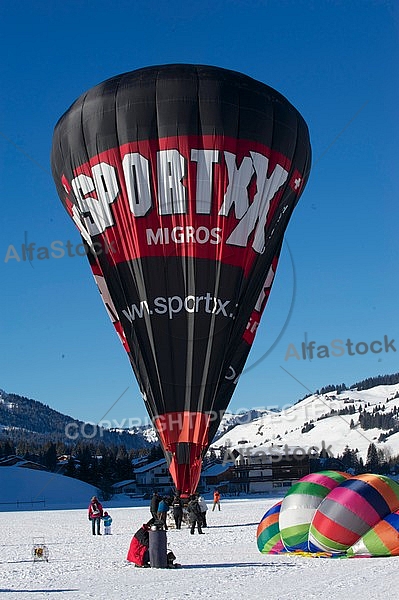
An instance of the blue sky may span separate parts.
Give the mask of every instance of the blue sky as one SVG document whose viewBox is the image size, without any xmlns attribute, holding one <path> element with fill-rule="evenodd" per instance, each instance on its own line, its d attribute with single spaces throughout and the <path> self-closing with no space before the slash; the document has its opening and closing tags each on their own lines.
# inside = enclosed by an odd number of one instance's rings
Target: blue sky
<svg viewBox="0 0 399 600">
<path fill-rule="evenodd" d="M 273 290 L 245 370 L 230 406 L 232 410 L 286 405 L 324 385 L 343 382 L 349 384 L 370 376 L 398 371 L 399 341 L 398 312 L 398 195 L 399 11 L 395 0 L 331 1 L 252 0 L 187 2 L 73 1 L 1 3 L 0 183 L 1 213 L 0 261 L 1 277 L 0 310 L 0 388 L 34 398 L 76 418 L 97 422 L 104 417 L 114 424 L 145 417 L 145 410 L 127 357 L 106 314 L 85 257 L 23 261 L 21 247 L 25 241 L 48 247 L 55 239 L 76 246 L 81 239 L 58 199 L 48 164 L 54 123 L 81 93 L 113 75 L 149 65 L 180 62 L 215 65 L 240 71 L 277 89 L 290 100 L 308 122 L 313 150 L 313 167 L 308 184 L 290 222 Z M 327 346 L 335 339 L 363 342 L 382 341 L 382 352 L 309 359 L 285 358 L 292 343 L 299 354 L 303 339 Z M 6 257 L 12 244 L 22 260 Z M 384 338 L 396 341 L 385 351 Z"/>
</svg>

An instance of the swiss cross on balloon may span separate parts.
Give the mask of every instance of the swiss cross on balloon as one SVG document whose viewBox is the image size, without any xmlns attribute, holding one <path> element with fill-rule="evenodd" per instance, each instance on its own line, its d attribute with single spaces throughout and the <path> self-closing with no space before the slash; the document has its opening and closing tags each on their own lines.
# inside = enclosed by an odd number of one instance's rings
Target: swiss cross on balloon
<svg viewBox="0 0 399 600">
<path fill-rule="evenodd" d="M 291 188 L 296 194 L 300 192 L 302 188 L 303 184 L 304 178 L 299 172 L 299 171 L 295 169 L 289 183 L 289 185 Z"/>
</svg>

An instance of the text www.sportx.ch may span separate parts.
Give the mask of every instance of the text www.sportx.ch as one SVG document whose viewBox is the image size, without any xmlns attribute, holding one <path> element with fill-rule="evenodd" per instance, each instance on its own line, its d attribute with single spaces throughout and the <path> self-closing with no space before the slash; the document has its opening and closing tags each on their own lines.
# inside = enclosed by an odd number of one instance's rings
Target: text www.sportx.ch
<svg viewBox="0 0 399 600">
<path fill-rule="evenodd" d="M 166 297 L 158 296 L 150 303 L 146 300 L 143 300 L 138 303 L 134 303 L 129 307 L 122 311 L 126 318 L 131 322 L 137 319 L 141 319 L 147 315 L 167 315 L 168 319 L 173 319 L 177 315 L 183 311 L 187 313 L 203 313 L 219 315 L 226 318 L 235 318 L 235 311 L 238 305 L 232 306 L 231 300 L 225 300 L 214 296 L 209 292 L 202 296 L 190 295 L 183 297 L 176 295 Z"/>
</svg>

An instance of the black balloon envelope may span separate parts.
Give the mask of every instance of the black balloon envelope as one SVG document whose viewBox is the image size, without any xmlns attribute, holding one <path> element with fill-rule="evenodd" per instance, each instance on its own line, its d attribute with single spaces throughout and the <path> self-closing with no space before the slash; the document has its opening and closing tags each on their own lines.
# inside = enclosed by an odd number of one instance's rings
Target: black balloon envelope
<svg viewBox="0 0 399 600">
<path fill-rule="evenodd" d="M 243 369 L 270 292 L 287 224 L 309 176 L 311 156 L 308 128 L 298 111 L 277 91 L 245 75 L 212 66 L 178 64 L 144 68 L 111 78 L 84 93 L 61 118 L 55 127 L 51 159 L 53 175 L 61 200 L 90 249 L 88 259 L 104 303 L 133 367 L 147 409 L 156 428 L 177 490 L 184 494 L 195 492 L 200 476 L 202 458 L 215 433 Z"/>
</svg>

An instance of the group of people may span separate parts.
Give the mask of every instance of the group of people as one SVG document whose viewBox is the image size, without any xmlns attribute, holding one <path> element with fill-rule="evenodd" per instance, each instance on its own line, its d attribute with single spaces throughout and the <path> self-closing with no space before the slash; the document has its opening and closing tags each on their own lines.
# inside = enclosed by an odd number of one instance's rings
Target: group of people
<svg viewBox="0 0 399 600">
<path fill-rule="evenodd" d="M 151 527 L 158 528 L 168 529 L 166 519 L 168 511 L 172 508 L 176 529 L 182 529 L 184 503 L 178 493 L 172 498 L 162 497 L 155 491 L 150 504 L 151 519 L 137 530 L 131 541 L 128 553 L 127 560 L 139 567 L 150 567 L 149 540 L 149 534 Z M 191 535 L 195 533 L 196 527 L 199 535 L 203 533 L 202 529 L 207 527 L 206 514 L 208 507 L 203 497 L 198 494 L 194 494 L 189 497 L 186 507 Z M 92 535 L 102 535 L 100 529 L 101 520 L 104 522 L 104 535 L 110 535 L 112 519 L 108 512 L 104 510 L 102 505 L 96 496 L 93 496 L 88 507 L 88 517 L 92 525 Z M 174 563 L 175 555 L 170 550 L 167 554 L 167 567 L 181 566 Z M 220 511 L 220 492 L 215 489 L 213 500 L 213 511 L 217 506 Z"/>
<path fill-rule="evenodd" d="M 167 521 L 167 514 L 170 508 L 172 508 L 176 529 L 181 529 L 184 514 L 183 512 L 184 504 L 178 493 L 172 498 L 166 496 L 162 497 L 155 491 L 151 499 L 150 510 L 153 521 L 161 522 L 165 530 L 168 530 Z M 202 496 L 195 494 L 189 497 L 187 507 L 187 511 L 191 534 L 194 534 L 196 527 L 198 530 L 198 534 L 203 534 L 202 529 L 207 527 L 206 514 L 208 507 L 206 502 Z M 95 495 L 91 499 L 88 510 L 88 517 L 92 525 L 92 535 L 102 535 L 100 530 L 101 520 L 104 524 L 104 535 L 110 535 L 112 519 L 108 512 L 103 510 L 102 505 Z M 212 512 L 217 507 L 220 512 L 220 493 L 216 488 L 213 498 L 213 505 Z"/>
<path fill-rule="evenodd" d="M 176 494 L 173 498 L 167 497 L 161 497 L 156 490 L 151 498 L 150 511 L 153 519 L 163 523 L 165 530 L 167 530 L 167 513 L 171 507 L 176 529 L 182 529 L 184 503 L 179 494 Z M 191 534 L 194 534 L 196 527 L 199 534 L 203 534 L 202 529 L 207 527 L 206 515 L 208 508 L 207 504 L 204 498 L 198 494 L 190 495 L 186 508 L 190 527 Z M 212 511 L 217 507 L 220 512 L 220 493 L 218 489 L 214 490 L 213 505 Z"/>
<path fill-rule="evenodd" d="M 101 504 L 96 496 L 92 496 L 88 509 L 88 518 L 92 525 L 92 535 L 102 535 L 100 530 L 101 520 L 104 524 L 104 535 L 111 535 L 111 529 L 112 519 L 108 512 L 103 510 L 102 504 Z"/>
<path fill-rule="evenodd" d="M 176 529 L 181 529 L 183 517 L 184 502 L 178 493 L 173 498 L 167 497 L 162 497 L 155 491 L 151 499 L 150 507 L 151 519 L 137 530 L 131 541 L 127 556 L 127 560 L 133 563 L 138 567 L 150 567 L 150 556 L 149 549 L 151 528 L 156 528 L 160 527 L 167 530 L 166 516 L 170 508 L 172 508 Z M 206 502 L 203 497 L 197 494 L 193 494 L 189 498 L 186 508 L 190 527 L 190 532 L 193 536 L 197 527 L 198 534 L 203 534 L 202 529 L 207 527 L 206 514 L 208 507 Z M 220 493 L 215 489 L 213 503 L 213 511 L 217 506 L 220 511 Z M 175 556 L 170 550 L 167 555 L 167 566 L 171 567 L 180 566 L 173 563 Z"/>
</svg>

